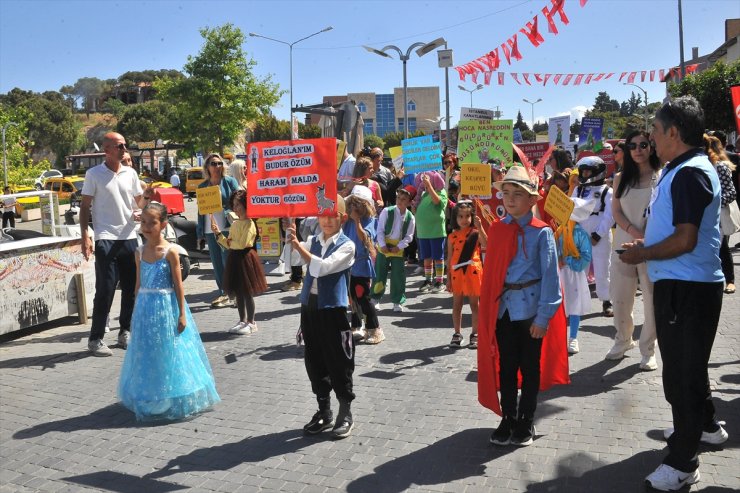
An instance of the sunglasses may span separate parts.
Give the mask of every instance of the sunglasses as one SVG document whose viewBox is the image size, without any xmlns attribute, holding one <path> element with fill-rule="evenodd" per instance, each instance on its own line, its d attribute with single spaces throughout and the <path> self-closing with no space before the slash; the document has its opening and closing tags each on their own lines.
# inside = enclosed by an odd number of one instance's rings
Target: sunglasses
<svg viewBox="0 0 740 493">
<path fill-rule="evenodd" d="M 618 147 L 613 150 L 613 154 L 615 154 L 615 155 L 619 152 L 621 152 L 621 148 Z"/>
<path fill-rule="evenodd" d="M 651 145 L 647 142 L 644 141 L 639 143 L 639 147 L 639 148 L 643 150 L 647 149 L 647 148 Z M 631 150 L 635 150 L 638 148 L 638 144 L 636 143 L 632 143 L 632 142 L 627 145 L 630 151 Z"/>
<path fill-rule="evenodd" d="M 119 150 L 126 150 L 127 148 L 125 143 L 120 143 L 116 145 L 113 147 Z"/>
<path fill-rule="evenodd" d="M 209 166 L 222 166 L 224 162 L 212 161 L 209 164 Z"/>
</svg>

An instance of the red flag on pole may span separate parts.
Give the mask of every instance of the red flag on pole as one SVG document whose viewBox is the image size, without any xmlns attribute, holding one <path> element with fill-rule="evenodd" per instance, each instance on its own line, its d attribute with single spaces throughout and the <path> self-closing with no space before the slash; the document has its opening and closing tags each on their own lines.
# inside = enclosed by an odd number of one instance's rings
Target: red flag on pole
<svg viewBox="0 0 740 493">
<path fill-rule="evenodd" d="M 740 133 L 740 85 L 736 85 L 731 87 L 731 95 L 732 99 L 735 118 L 736 128 L 739 135 Z"/>
<path fill-rule="evenodd" d="M 505 75 L 502 71 L 497 74 L 498 78 L 498 85 L 504 85 Z"/>
</svg>

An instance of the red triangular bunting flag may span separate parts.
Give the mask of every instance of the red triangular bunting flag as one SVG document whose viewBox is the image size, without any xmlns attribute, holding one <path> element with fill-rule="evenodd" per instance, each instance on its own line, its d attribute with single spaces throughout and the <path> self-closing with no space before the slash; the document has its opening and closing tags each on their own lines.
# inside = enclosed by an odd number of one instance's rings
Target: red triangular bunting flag
<svg viewBox="0 0 740 493">
<path fill-rule="evenodd" d="M 567 74 L 565 77 L 565 78 L 562 85 L 568 85 L 572 78 L 573 78 L 573 74 Z"/>
<path fill-rule="evenodd" d="M 619 82 L 622 82 L 623 78 L 627 75 L 627 72 L 622 72 L 619 78 Z"/>
<path fill-rule="evenodd" d="M 510 73 L 511 77 L 517 82 L 517 84 L 521 85 L 521 83 L 518 78 L 518 73 Z"/>
<path fill-rule="evenodd" d="M 641 82 L 645 82 L 647 72 L 645 71 L 641 71 Z"/>
<path fill-rule="evenodd" d="M 525 28 L 520 29 L 520 32 L 527 37 L 534 47 L 538 47 L 544 40 L 542 36 L 538 33 L 538 16 L 533 17 L 533 21 L 526 24 Z"/>
<path fill-rule="evenodd" d="M 584 7 L 588 0 L 580 0 L 580 6 L 583 7 Z"/>
<path fill-rule="evenodd" d="M 604 79 L 605 74 L 603 73 L 599 73 L 598 75 L 597 73 L 594 79 L 593 78 L 594 82 L 600 81 L 603 77 Z"/>
<path fill-rule="evenodd" d="M 653 82 L 655 77 L 655 70 L 650 70 L 650 74 L 649 78 L 650 82 Z"/>
<path fill-rule="evenodd" d="M 504 85 L 505 75 L 505 74 L 500 72 L 497 74 L 498 78 L 498 85 Z"/>
<path fill-rule="evenodd" d="M 637 72 L 631 72 L 628 77 L 627 82 L 630 83 L 634 83 Z"/>
<path fill-rule="evenodd" d="M 522 56 L 518 49 L 518 47 L 517 34 L 514 34 L 507 42 L 511 49 L 511 56 L 515 58 L 517 61 L 522 59 Z"/>
<path fill-rule="evenodd" d="M 550 78 L 552 74 L 545 74 L 544 77 L 543 86 L 545 86 Z"/>
<path fill-rule="evenodd" d="M 608 73 L 604 78 L 605 80 L 610 78 L 615 74 L 613 73 Z"/>
<path fill-rule="evenodd" d="M 691 64 L 693 65 L 686 66 L 686 74 L 691 74 L 695 73 L 697 69 L 699 64 Z"/>
<path fill-rule="evenodd" d="M 542 83 L 543 81 L 542 75 L 537 73 L 535 74 L 534 75 L 535 79 L 538 83 Z"/>
<path fill-rule="evenodd" d="M 589 84 L 591 81 L 594 75 L 595 74 L 588 74 L 584 82 L 585 84 Z"/>
<path fill-rule="evenodd" d="M 575 85 L 580 85 L 581 82 L 584 76 L 584 74 L 579 74 L 575 77 L 574 84 Z"/>
<path fill-rule="evenodd" d="M 477 84 L 478 82 L 478 77 L 479 71 L 478 73 L 477 71 L 472 73 L 472 79 L 473 83 Z"/>
<path fill-rule="evenodd" d="M 491 80 L 493 72 L 491 71 L 488 71 L 484 72 L 484 81 L 485 85 L 490 85 Z"/>
<path fill-rule="evenodd" d="M 458 72 L 460 80 L 463 81 L 465 80 L 465 74 L 462 67 L 454 67 L 454 69 Z"/>
<path fill-rule="evenodd" d="M 565 0 L 551 0 L 552 8 L 543 7 L 542 12 L 545 16 L 548 23 L 548 32 L 555 34 L 559 34 L 553 18 L 556 13 L 558 13 L 560 17 L 561 22 L 565 25 L 569 24 L 569 20 L 565 13 L 563 9 Z"/>
<path fill-rule="evenodd" d="M 522 73 L 523 77 L 526 84 L 531 86 L 531 82 L 529 80 L 529 73 Z"/>
<path fill-rule="evenodd" d="M 562 74 L 556 74 L 553 79 L 553 82 L 556 86 L 558 84 L 562 76 Z"/>
</svg>

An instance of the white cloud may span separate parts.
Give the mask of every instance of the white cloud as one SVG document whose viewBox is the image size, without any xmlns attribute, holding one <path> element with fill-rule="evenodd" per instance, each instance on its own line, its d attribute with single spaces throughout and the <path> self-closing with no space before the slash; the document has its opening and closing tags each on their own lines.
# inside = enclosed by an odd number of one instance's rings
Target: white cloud
<svg viewBox="0 0 740 493">
<path fill-rule="evenodd" d="M 555 116 L 565 116 L 570 115 L 572 123 L 576 119 L 581 120 L 584 116 L 585 112 L 591 108 L 581 105 L 572 108 L 568 111 L 559 113 Z"/>
</svg>

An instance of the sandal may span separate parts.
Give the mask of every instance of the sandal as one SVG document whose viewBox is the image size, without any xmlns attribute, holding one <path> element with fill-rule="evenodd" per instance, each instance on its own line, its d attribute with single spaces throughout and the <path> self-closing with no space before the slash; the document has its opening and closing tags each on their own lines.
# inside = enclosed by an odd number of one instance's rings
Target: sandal
<svg viewBox="0 0 740 493">
<path fill-rule="evenodd" d="M 457 348 L 461 347 L 462 341 L 463 341 L 463 337 L 461 333 L 454 333 L 451 341 L 449 345 L 450 347 Z"/>
<path fill-rule="evenodd" d="M 734 294 L 736 290 L 734 283 L 728 283 L 725 289 L 724 288 L 724 293 L 729 294 Z"/>
<path fill-rule="evenodd" d="M 471 334 L 470 337 L 468 347 L 470 349 L 476 349 L 478 346 L 478 335 L 476 334 Z"/>
</svg>

